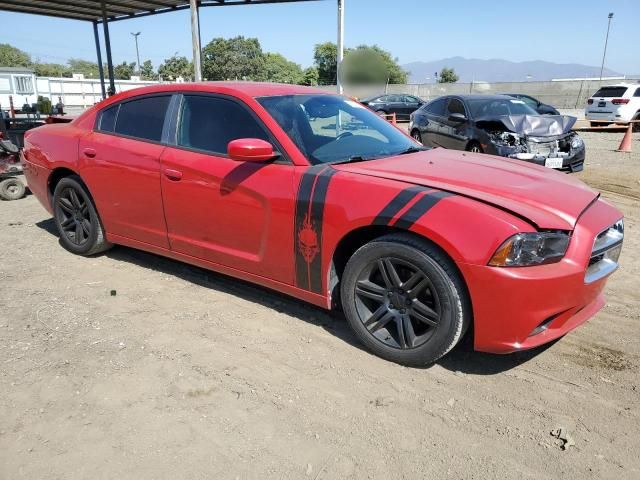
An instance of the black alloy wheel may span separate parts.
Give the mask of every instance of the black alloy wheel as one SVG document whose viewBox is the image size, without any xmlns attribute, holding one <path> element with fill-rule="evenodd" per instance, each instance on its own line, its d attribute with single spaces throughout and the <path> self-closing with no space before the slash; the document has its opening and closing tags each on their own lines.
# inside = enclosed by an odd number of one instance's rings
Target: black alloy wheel
<svg viewBox="0 0 640 480">
<path fill-rule="evenodd" d="M 427 274 L 417 266 L 399 258 L 385 257 L 372 262 L 361 272 L 356 283 L 356 307 L 360 319 L 372 336 L 391 348 L 410 349 L 424 344 L 439 326 L 441 311 L 440 301 L 437 292 Z"/>
<path fill-rule="evenodd" d="M 423 366 L 433 363 L 452 349 L 461 339 L 471 322 L 471 306 L 466 286 L 455 264 L 441 249 L 427 240 L 410 232 L 384 235 L 360 247 L 350 258 L 341 277 L 340 300 L 347 321 L 358 338 L 368 349 L 378 356 L 404 365 Z"/>
<path fill-rule="evenodd" d="M 68 240 L 79 247 L 84 246 L 90 238 L 93 227 L 89 213 L 88 202 L 72 187 L 67 187 L 62 190 L 59 195 L 56 204 L 56 218 L 59 223 L 60 228 Z"/>
<path fill-rule="evenodd" d="M 53 197 L 54 217 L 60 236 L 60 244 L 70 252 L 81 255 L 92 255 L 108 249 L 112 246 L 106 239 L 103 227 L 92 200 L 82 180 L 76 176 L 69 176 L 61 179 L 56 186 Z"/>
</svg>

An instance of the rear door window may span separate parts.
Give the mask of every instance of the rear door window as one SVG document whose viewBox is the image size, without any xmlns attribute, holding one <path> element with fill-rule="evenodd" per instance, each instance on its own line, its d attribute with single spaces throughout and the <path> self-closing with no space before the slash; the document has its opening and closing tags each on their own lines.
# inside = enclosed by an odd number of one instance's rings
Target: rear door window
<svg viewBox="0 0 640 480">
<path fill-rule="evenodd" d="M 180 123 L 177 134 L 177 145 L 223 156 L 227 156 L 227 146 L 230 141 L 242 138 L 256 138 L 271 142 L 268 134 L 264 129 L 247 109 L 235 101 L 219 97 L 209 96 L 185 95 L 182 104 L 180 115 Z"/>
<path fill-rule="evenodd" d="M 592 96 L 597 97 L 609 98 L 614 97 L 623 97 L 627 90 L 627 87 L 620 87 L 613 86 L 609 87 L 602 87 Z"/>
<path fill-rule="evenodd" d="M 160 142 L 162 138 L 162 134 L 166 113 L 171 98 L 170 94 L 165 96 L 158 96 L 146 97 L 122 103 L 117 114 L 117 118 L 115 124 L 115 133 L 140 139 Z"/>
</svg>

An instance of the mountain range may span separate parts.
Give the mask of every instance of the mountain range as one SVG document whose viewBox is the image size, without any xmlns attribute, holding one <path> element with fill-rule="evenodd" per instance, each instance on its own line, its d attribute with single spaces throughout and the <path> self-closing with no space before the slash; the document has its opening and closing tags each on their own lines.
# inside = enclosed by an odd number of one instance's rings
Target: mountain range
<svg viewBox="0 0 640 480">
<path fill-rule="evenodd" d="M 600 77 L 600 67 L 577 64 L 563 64 L 537 60 L 533 61 L 515 62 L 502 59 L 472 59 L 457 56 L 429 62 L 413 62 L 401 66 L 410 73 L 409 78 L 410 83 L 434 83 L 434 72 L 440 72 L 443 67 L 453 68 L 458 76 L 460 82 L 482 81 L 491 82 L 544 81 L 560 78 Z M 621 74 L 605 67 L 603 76 L 621 76 Z"/>
</svg>

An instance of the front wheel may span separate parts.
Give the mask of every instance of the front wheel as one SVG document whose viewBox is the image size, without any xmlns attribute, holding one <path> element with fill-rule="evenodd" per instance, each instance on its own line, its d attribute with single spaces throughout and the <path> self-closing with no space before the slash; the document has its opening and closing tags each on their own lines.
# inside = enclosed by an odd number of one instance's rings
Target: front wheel
<svg viewBox="0 0 640 480">
<path fill-rule="evenodd" d="M 365 245 L 355 252 L 347 264 L 341 286 L 341 295 L 344 312 L 352 329 L 365 346 L 378 356 L 402 364 L 412 366 L 423 366 L 433 363 L 447 353 L 458 343 L 470 322 L 470 305 L 464 284 L 455 266 L 438 248 L 410 234 L 393 234 L 384 236 Z"/>
<path fill-rule="evenodd" d="M 53 199 L 54 217 L 60 236 L 60 242 L 64 248 L 73 253 L 85 256 L 92 255 L 106 250 L 112 246 L 106 239 L 101 222 L 92 200 L 86 188 L 79 177 L 72 176 L 61 179 L 55 188 Z"/>
<path fill-rule="evenodd" d="M 414 129 L 411 134 L 412 138 L 413 138 L 417 141 L 422 144 L 422 139 L 420 131 L 416 129 Z"/>
</svg>

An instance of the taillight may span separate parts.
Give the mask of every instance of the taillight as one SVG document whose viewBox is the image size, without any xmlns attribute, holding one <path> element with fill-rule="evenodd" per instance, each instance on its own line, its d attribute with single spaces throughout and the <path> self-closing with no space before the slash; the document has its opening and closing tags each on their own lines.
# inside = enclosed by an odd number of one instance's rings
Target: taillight
<svg viewBox="0 0 640 480">
<path fill-rule="evenodd" d="M 594 101 L 592 100 L 594 99 L 588 99 L 587 103 L 590 105 L 592 105 Z"/>
<path fill-rule="evenodd" d="M 629 99 L 621 98 L 617 98 L 615 99 L 611 100 L 612 104 L 617 105 L 627 104 L 629 103 Z"/>
</svg>

